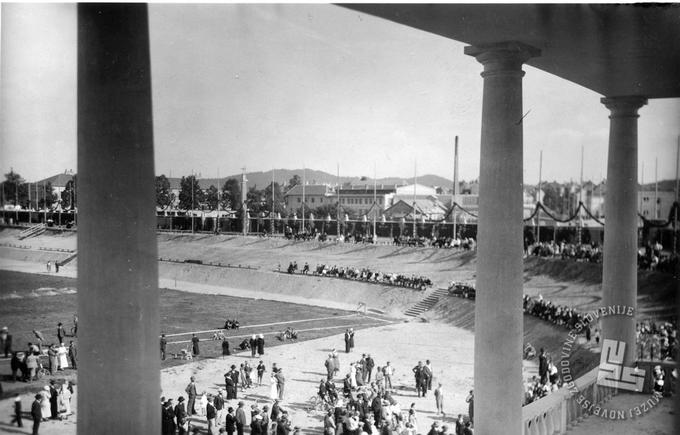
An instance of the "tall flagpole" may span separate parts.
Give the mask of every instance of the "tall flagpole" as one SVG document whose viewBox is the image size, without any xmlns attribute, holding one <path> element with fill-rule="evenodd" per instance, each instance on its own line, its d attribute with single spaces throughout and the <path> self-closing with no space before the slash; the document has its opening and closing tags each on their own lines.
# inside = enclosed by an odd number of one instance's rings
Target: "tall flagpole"
<svg viewBox="0 0 680 435">
<path fill-rule="evenodd" d="M 376 224 L 377 201 L 377 194 L 376 190 L 377 184 L 377 173 L 376 164 L 374 161 L 374 200 L 373 204 L 375 208 L 373 214 L 373 243 L 375 244 L 377 243 Z"/>
<path fill-rule="evenodd" d="M 582 211 L 580 207 L 582 203 L 583 183 L 583 178 L 584 156 L 584 147 L 582 143 L 581 152 L 581 159 L 580 182 L 579 195 L 578 216 L 579 220 L 578 229 L 578 244 L 581 244 L 582 238 L 582 230 L 583 224 L 582 215 Z"/>
<path fill-rule="evenodd" d="M 194 171 L 192 168 L 191 175 L 191 227 L 192 235 L 194 232 L 194 192 L 195 186 L 194 184 L 196 180 L 195 178 Z"/>
<path fill-rule="evenodd" d="M 417 158 L 414 162 L 414 179 L 413 200 L 413 238 L 417 237 L 416 228 L 416 193 L 417 171 Z"/>
<path fill-rule="evenodd" d="M 303 234 L 305 231 L 305 195 L 306 173 L 306 168 L 304 164 L 303 166 L 303 171 L 302 192 L 302 219 L 301 224 L 302 222 L 302 229 L 301 227 Z"/>
<path fill-rule="evenodd" d="M 340 237 L 340 188 L 341 188 L 340 184 L 339 163 L 336 163 L 337 169 L 337 179 L 336 183 L 337 187 L 337 199 L 336 214 L 336 218 L 337 230 L 336 239 Z"/>
<path fill-rule="evenodd" d="M 275 216 L 275 192 L 274 188 L 275 182 L 275 171 L 273 167 L 272 170 L 272 206 L 270 215 L 271 221 L 271 233 L 274 234 L 275 230 L 275 220 L 274 222 Z"/>
<path fill-rule="evenodd" d="M 657 173 L 658 167 L 658 158 L 659 157 L 655 158 L 655 184 L 654 205 L 654 219 L 658 219 L 659 218 L 658 213 L 658 171 Z"/>
<path fill-rule="evenodd" d="M 453 225 L 453 231 L 452 238 L 456 240 L 457 228 L 457 213 L 455 207 L 458 191 L 458 137 L 456 134 L 455 138 L 454 151 L 454 168 L 453 185 L 451 205 L 452 209 Z"/>
<path fill-rule="evenodd" d="M 541 196 L 542 174 L 542 150 L 540 150 L 539 167 L 539 178 L 537 196 L 537 204 L 541 202 Z M 537 222 L 537 242 L 540 243 L 540 230 L 541 226 L 540 219 L 540 211 L 541 211 L 540 207 L 537 207 L 537 212 L 536 216 Z"/>
<path fill-rule="evenodd" d="M 248 226 L 249 222 L 248 219 L 247 196 L 247 186 L 246 169 L 244 166 L 242 169 L 241 193 L 242 213 L 242 219 L 243 227 L 242 231 L 244 238 L 248 232 Z"/>
</svg>

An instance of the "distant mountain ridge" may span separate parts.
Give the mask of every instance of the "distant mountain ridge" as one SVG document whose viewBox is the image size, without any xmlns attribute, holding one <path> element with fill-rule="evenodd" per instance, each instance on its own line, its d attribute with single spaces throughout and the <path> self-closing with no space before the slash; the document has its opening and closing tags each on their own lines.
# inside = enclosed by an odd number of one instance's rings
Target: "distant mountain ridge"
<svg viewBox="0 0 680 435">
<path fill-rule="evenodd" d="M 260 190 L 271 184 L 273 174 L 275 182 L 285 186 L 294 175 L 298 175 L 302 179 L 304 174 L 305 181 L 309 184 L 325 184 L 336 185 L 338 181 L 338 176 L 323 171 L 308 169 L 275 169 L 267 171 L 246 172 L 248 187 L 256 186 Z M 417 177 L 417 183 L 428 186 L 440 186 L 446 189 L 450 189 L 453 183 L 452 181 L 440 176 L 428 174 Z M 199 183 L 203 189 L 213 185 L 223 184 L 229 179 L 241 180 L 241 173 L 218 178 L 199 178 Z M 414 178 L 386 177 L 375 180 L 378 187 L 385 186 L 412 184 Z M 341 177 L 339 179 L 340 184 L 350 183 L 354 185 L 373 185 L 373 179 L 369 177 Z M 181 177 L 168 177 L 172 187 L 179 186 Z"/>
</svg>

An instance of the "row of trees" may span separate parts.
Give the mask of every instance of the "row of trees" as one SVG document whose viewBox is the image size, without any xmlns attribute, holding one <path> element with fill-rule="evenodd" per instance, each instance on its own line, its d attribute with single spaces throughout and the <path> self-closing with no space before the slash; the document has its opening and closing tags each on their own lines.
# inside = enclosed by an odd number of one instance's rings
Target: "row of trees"
<svg viewBox="0 0 680 435">
<path fill-rule="evenodd" d="M 197 178 L 193 175 L 186 176 L 181 178 L 179 191 L 177 198 L 172 191 L 169 179 L 164 175 L 156 176 L 156 206 L 164 211 L 175 206 L 181 210 L 202 210 L 206 211 L 227 210 L 241 212 L 243 208 L 240 181 L 235 179 L 227 179 L 220 188 L 212 184 L 206 189 L 202 189 Z M 252 217 L 258 216 L 262 213 L 269 215 L 272 209 L 273 202 L 273 212 L 284 217 L 292 217 L 295 213 L 298 217 L 302 217 L 302 209 L 286 209 L 283 199 L 284 192 L 303 182 L 298 175 L 294 175 L 284 187 L 276 182 L 269 184 L 263 189 L 252 186 L 248 188 L 245 201 L 246 208 Z M 314 208 L 305 207 L 305 216 L 309 217 L 309 213 L 313 213 L 315 217 L 324 218 L 329 215 L 335 219 L 337 208 L 337 204 L 327 204 Z"/>
<path fill-rule="evenodd" d="M 51 208 L 60 203 L 63 209 L 69 209 L 77 207 L 76 183 L 75 176 L 68 182 L 64 191 L 59 195 L 55 193 L 51 182 L 41 183 L 28 183 L 17 173 L 12 170 L 6 174 L 0 190 L 2 206 L 8 205 L 19 206 L 23 209 L 38 209 Z"/>
</svg>

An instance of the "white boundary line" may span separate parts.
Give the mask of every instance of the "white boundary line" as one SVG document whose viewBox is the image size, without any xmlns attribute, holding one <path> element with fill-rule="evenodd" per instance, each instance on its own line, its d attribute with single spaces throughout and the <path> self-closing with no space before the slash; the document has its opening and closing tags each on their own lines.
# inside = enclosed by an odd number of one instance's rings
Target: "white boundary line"
<svg viewBox="0 0 680 435">
<path fill-rule="evenodd" d="M 383 325 L 380 323 L 368 323 L 366 324 L 349 324 L 333 326 L 322 327 L 312 328 L 297 330 L 297 332 L 301 332 L 321 330 L 331 329 L 344 328 L 356 326 L 376 326 Z M 253 334 L 244 334 L 246 335 L 227 336 L 226 339 L 235 338 L 244 338 L 251 337 Z M 182 340 L 178 341 L 169 342 L 166 344 L 179 344 L 190 343 L 192 340 Z M 277 334 L 277 332 L 269 332 L 262 335 L 273 335 Z M 207 341 L 213 341 L 212 339 Z"/>
<path fill-rule="evenodd" d="M 280 325 L 313 321 L 327 320 L 357 316 L 357 314 L 348 314 L 350 315 L 334 316 L 319 318 L 306 319 L 289 321 L 269 323 L 265 324 L 253 325 L 248 325 L 240 327 L 238 329 L 254 328 L 258 328 L 262 327 Z M 182 333 L 166 334 L 166 337 L 170 337 L 193 334 L 206 333 L 210 333 L 220 331 L 225 331 L 224 327 L 219 329 L 214 329 L 201 331 L 187 332 Z"/>
</svg>

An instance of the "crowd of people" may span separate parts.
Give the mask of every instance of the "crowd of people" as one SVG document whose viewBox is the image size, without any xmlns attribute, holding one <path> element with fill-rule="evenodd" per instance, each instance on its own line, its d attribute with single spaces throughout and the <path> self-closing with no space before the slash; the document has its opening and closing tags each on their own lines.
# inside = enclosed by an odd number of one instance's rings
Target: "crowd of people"
<svg viewBox="0 0 680 435">
<path fill-rule="evenodd" d="M 542 242 L 529 245 L 525 243 L 525 255 L 530 256 L 558 258 L 593 263 L 602 263 L 603 257 L 603 248 L 601 244 L 594 242 L 583 244 L 549 241 L 550 242 Z M 637 257 L 637 265 L 640 270 L 654 270 L 666 273 L 674 273 L 679 260 L 677 255 L 663 252 L 663 246 L 657 241 L 653 243 L 649 242 L 638 250 Z"/>
<path fill-rule="evenodd" d="M 301 273 L 299 274 L 327 277 L 332 277 L 378 284 L 412 288 L 422 290 L 433 285 L 432 281 L 428 278 L 424 276 L 408 275 L 392 273 L 385 273 L 373 270 L 367 267 L 362 268 L 354 267 L 340 267 L 333 265 L 332 267 L 324 264 L 319 264 L 312 270 L 309 264 L 305 263 L 302 269 L 298 272 L 299 268 L 297 262 L 293 260 L 285 271 L 290 274 Z M 280 264 L 278 269 L 280 272 Z"/>
<path fill-rule="evenodd" d="M 561 380 L 557 366 L 553 362 L 551 357 L 542 347 L 538 356 L 539 365 L 538 370 L 538 376 L 534 376 L 526 382 L 525 387 L 524 401 L 522 405 L 526 405 L 546 396 L 560 388 L 561 384 Z"/>
<path fill-rule="evenodd" d="M 668 321 L 654 321 L 648 320 L 637 323 L 636 328 L 637 356 L 638 360 L 660 360 L 678 361 L 678 351 L 679 347 L 677 329 L 677 319 L 673 319 Z"/>
<path fill-rule="evenodd" d="M 533 298 L 527 295 L 523 295 L 523 307 L 524 313 L 543 319 L 557 325 L 562 326 L 568 329 L 573 329 L 580 322 L 584 319 L 584 315 L 578 311 L 568 306 L 555 304 L 552 302 L 544 299 L 540 294 L 538 298 Z M 586 325 L 586 331 L 587 339 L 590 340 L 590 327 Z"/>
<path fill-rule="evenodd" d="M 418 414 L 414 402 L 406 409 L 397 401 L 396 388 L 392 381 L 395 370 L 389 361 L 380 367 L 369 354 L 363 354 L 360 360 L 351 362 L 342 381 L 341 395 L 339 395 L 333 378 L 341 371 L 338 353 L 333 350 L 324 362 L 327 376 L 319 382 L 317 394 L 326 405 L 326 414 L 324 418 L 324 435 L 347 434 L 381 434 L 414 435 L 420 433 L 462 435 L 472 434 L 474 400 L 472 390 L 466 399 L 468 406 L 468 416 L 459 415 L 450 433 L 447 427 L 436 422 L 425 432 L 425 428 L 419 427 Z M 411 370 L 414 376 L 414 389 L 418 397 L 427 397 L 433 386 L 433 373 L 431 360 L 424 362 L 420 361 Z M 438 383 L 433 393 L 435 403 L 436 415 L 445 417 L 444 407 L 445 393 L 442 383 Z"/>
<path fill-rule="evenodd" d="M 38 393 L 33 396 L 34 400 L 31 405 L 30 414 L 33 422 L 32 433 L 36 435 L 39 433 L 40 424 L 49 420 L 62 420 L 66 419 L 73 414 L 71 407 L 72 398 L 75 393 L 74 383 L 66 380 L 59 384 L 54 380 L 52 380 L 46 385 Z M 14 398 L 13 403 L 14 412 L 11 424 L 17 424 L 18 427 L 23 427 L 23 408 L 21 394 L 17 393 Z"/>
<path fill-rule="evenodd" d="M 268 368 L 261 358 L 253 368 L 248 359 L 239 365 L 232 364 L 217 389 L 211 392 L 198 386 L 193 375 L 181 395 L 176 398 L 161 397 L 162 435 L 204 433 L 206 425 L 209 434 L 224 433 L 231 434 L 278 435 L 301 434 L 302 428 L 294 425 L 286 405 L 286 378 L 283 368 L 274 363 Z M 361 358 L 346 364 L 344 374 L 338 351 L 332 349 L 323 363 L 326 376 L 319 381 L 315 397 L 324 406 L 315 409 L 323 413 L 324 434 L 331 435 L 350 434 L 357 435 L 368 434 L 413 435 L 424 433 L 431 435 L 473 435 L 474 398 L 471 390 L 467 398 L 468 415 L 452 419 L 451 429 L 438 422 L 429 427 L 420 427 L 415 402 L 406 408 L 399 403 L 398 396 L 403 396 L 408 387 L 394 385 L 394 368 L 389 361 L 379 365 L 369 353 L 361 354 Z M 412 368 L 415 390 L 418 397 L 433 397 L 437 416 L 445 417 L 445 390 L 441 382 L 435 383 L 432 361 L 419 362 Z M 344 333 L 345 351 L 351 354 L 355 347 L 355 331 L 349 327 Z M 254 395 L 256 402 L 247 406 L 245 400 L 251 400 Z"/>
<path fill-rule="evenodd" d="M 474 250 L 476 247 L 476 241 L 471 237 L 460 238 L 460 237 L 433 236 L 429 237 L 421 236 L 417 237 L 405 236 L 399 236 L 393 238 L 393 244 L 397 246 L 411 246 L 426 247 L 449 248 L 468 250 Z"/>
</svg>

